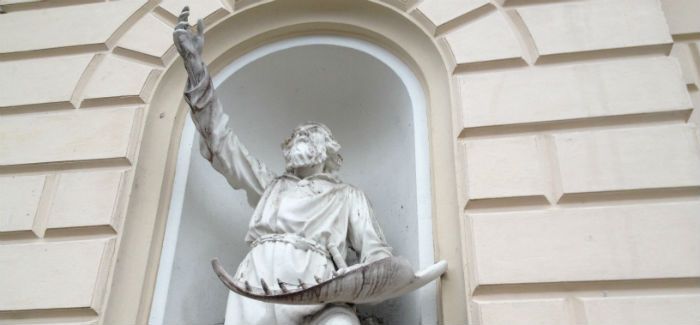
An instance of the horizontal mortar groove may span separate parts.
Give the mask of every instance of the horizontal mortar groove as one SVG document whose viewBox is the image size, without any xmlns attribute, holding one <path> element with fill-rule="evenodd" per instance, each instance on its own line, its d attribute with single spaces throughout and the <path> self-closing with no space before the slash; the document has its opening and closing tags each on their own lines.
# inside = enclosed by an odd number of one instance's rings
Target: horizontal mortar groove
<svg viewBox="0 0 700 325">
<path fill-rule="evenodd" d="M 92 308 L 68 308 L 66 309 L 43 309 L 12 311 L 0 311 L 0 325 L 4 325 L 39 324 L 83 322 L 97 321 L 97 314 Z"/>
<path fill-rule="evenodd" d="M 567 3 L 578 2 L 585 2 L 585 0 L 503 0 L 503 7 L 508 8 L 524 7 L 531 6 L 554 5 L 559 5 Z"/>
<path fill-rule="evenodd" d="M 504 0 L 503 7 L 508 8 L 541 5 L 557 5 L 566 3 L 579 2 L 584 2 L 584 0 Z"/>
<path fill-rule="evenodd" d="M 176 26 L 178 17 L 175 16 L 166 10 L 159 6 L 157 6 L 153 9 L 152 13 L 156 18 L 163 22 L 167 25 L 174 28 Z"/>
<path fill-rule="evenodd" d="M 164 67 L 165 63 L 161 58 L 147 54 L 132 50 L 117 46 L 112 52 L 113 54 L 118 56 L 127 60 L 133 61 L 137 63 L 146 65 L 150 66 L 154 68 L 162 69 Z M 172 58 L 172 54 L 168 57 Z"/>
<path fill-rule="evenodd" d="M 542 195 L 534 195 L 532 196 L 506 197 L 500 198 L 487 198 L 469 199 L 466 204 L 465 208 L 465 212 L 470 213 L 477 213 L 495 211 L 501 212 L 508 211 L 517 211 L 530 210 L 534 209 L 539 210 L 549 208 L 550 204 L 546 197 Z"/>
<path fill-rule="evenodd" d="M 695 33 L 674 34 L 673 33 L 672 38 L 674 42 L 687 42 L 700 41 L 700 32 Z"/>
<path fill-rule="evenodd" d="M 97 44 L 90 44 L 67 46 L 56 48 L 51 48 L 35 50 L 15 52 L 5 53 L 0 53 L 0 62 L 9 61 L 14 61 L 31 59 L 53 57 L 76 55 L 81 54 L 102 53 L 108 50 L 107 44 L 101 43 Z"/>
<path fill-rule="evenodd" d="M 649 57 L 664 57 L 669 55 L 672 44 L 659 44 L 646 46 L 610 49 L 545 55 L 539 55 L 536 59 L 533 66 L 528 65 L 522 58 L 508 59 L 457 64 L 453 71 L 454 76 L 505 71 L 544 68 L 556 66 L 566 66 L 570 65 L 598 63 L 642 58 Z"/>
<path fill-rule="evenodd" d="M 41 163 L 32 164 L 12 165 L 0 165 L 0 176 L 8 175 L 50 174 L 49 173 L 77 171 L 110 170 L 125 170 L 131 168 L 132 164 L 127 158 L 122 157 L 115 158 L 88 160 Z"/>
<path fill-rule="evenodd" d="M 0 232 L 0 245 L 26 244 L 56 242 L 80 240 L 110 238 L 116 236 L 117 232 L 110 226 L 102 225 L 100 226 L 72 227 L 66 228 L 57 228 L 47 229 L 43 238 L 38 238 L 32 231 Z"/>
<path fill-rule="evenodd" d="M 133 96 L 124 96 L 106 97 L 90 99 L 85 99 L 81 101 L 80 106 L 81 109 L 108 108 L 127 106 L 139 106 L 145 104 L 144 100 L 137 95 Z"/>
<path fill-rule="evenodd" d="M 38 114 L 50 112 L 62 111 L 67 111 L 77 108 L 69 101 L 64 101 L 60 102 L 47 103 L 35 104 L 22 105 L 14 106 L 10 106 L 0 107 L 0 116 L 16 115 L 29 114 Z"/>
<path fill-rule="evenodd" d="M 664 44 L 659 44 L 618 48 L 604 49 L 587 51 L 539 55 L 535 62 L 535 66 L 568 65 L 580 63 L 599 62 L 634 58 L 658 56 L 667 56 L 670 54 L 672 43 L 666 43 Z"/>
<path fill-rule="evenodd" d="M 610 296 L 674 295 L 700 294 L 700 278 L 687 278 L 643 279 L 572 282 L 517 284 L 496 284 L 480 285 L 474 289 L 473 296 L 475 300 L 508 299 L 544 298 L 561 297 L 581 297 L 604 294 Z"/>
<path fill-rule="evenodd" d="M 463 128 L 458 137 L 460 139 L 474 139 L 507 137 L 529 135 L 547 132 L 548 133 L 553 133 L 607 129 L 653 126 L 672 124 L 683 124 L 687 122 L 692 112 L 691 108 L 680 110 L 632 114 L 589 117 L 551 121 L 543 121 L 472 127 Z"/>
<path fill-rule="evenodd" d="M 464 212 L 468 214 L 495 213 L 518 211 L 542 210 L 551 209 L 569 209 L 583 207 L 604 207 L 626 205 L 700 201 L 700 187 L 679 187 L 675 188 L 660 188 L 638 189 L 592 192 L 563 194 L 556 204 L 550 204 L 545 196 L 541 195 L 517 197 L 511 197 L 480 199 L 472 199 L 467 202 Z"/>
<path fill-rule="evenodd" d="M 8 0 L 7 2 L 1 4 L 6 13 L 10 13 L 14 12 L 32 10 L 44 9 L 62 7 L 80 5 L 92 3 L 104 2 L 100 0 L 72 0 L 50 1 L 35 0 L 33 1 L 18 1 L 13 3 L 13 0 Z"/>
<path fill-rule="evenodd" d="M 465 75 L 473 73 L 486 72 L 494 72 L 517 69 L 523 69 L 529 66 L 524 60 L 523 58 L 512 58 L 510 59 L 502 59 L 489 61 L 485 61 L 465 63 L 458 63 L 453 70 L 453 75 L 457 76 L 461 75 Z"/>
<path fill-rule="evenodd" d="M 596 206 L 622 205 L 638 203 L 673 202 L 692 200 L 695 201 L 700 201 L 700 187 L 689 186 L 689 187 L 635 189 L 608 191 L 573 193 L 564 193 L 557 204 L 563 207 Z"/>
</svg>

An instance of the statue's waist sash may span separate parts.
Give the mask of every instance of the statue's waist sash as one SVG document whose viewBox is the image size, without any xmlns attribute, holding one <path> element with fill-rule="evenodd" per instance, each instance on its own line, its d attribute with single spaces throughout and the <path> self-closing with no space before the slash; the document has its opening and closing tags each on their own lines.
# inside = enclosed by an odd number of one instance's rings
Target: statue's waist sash
<svg viewBox="0 0 700 325">
<path fill-rule="evenodd" d="M 317 242 L 307 238 L 294 234 L 268 234 L 262 236 L 253 242 L 250 246 L 252 248 L 267 243 L 286 243 L 291 245 L 300 250 L 309 251 L 322 255 L 328 259 L 332 259 L 328 250 L 324 246 Z"/>
</svg>

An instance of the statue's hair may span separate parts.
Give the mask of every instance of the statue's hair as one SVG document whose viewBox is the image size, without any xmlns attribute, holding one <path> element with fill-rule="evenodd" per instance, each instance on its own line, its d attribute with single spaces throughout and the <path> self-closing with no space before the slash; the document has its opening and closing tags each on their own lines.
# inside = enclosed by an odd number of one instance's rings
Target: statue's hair
<svg viewBox="0 0 700 325">
<path fill-rule="evenodd" d="M 299 125 L 294 129 L 291 136 L 282 143 L 282 149 L 285 156 L 287 156 L 287 154 L 291 148 L 293 136 L 303 128 L 310 128 L 311 131 L 320 132 L 324 135 L 325 151 L 326 160 L 325 158 L 324 172 L 332 173 L 338 171 L 342 165 L 343 159 L 339 152 L 341 148 L 340 144 L 336 141 L 328 127 L 321 123 L 310 121 Z M 287 170 L 291 171 L 291 167 L 287 165 Z"/>
</svg>

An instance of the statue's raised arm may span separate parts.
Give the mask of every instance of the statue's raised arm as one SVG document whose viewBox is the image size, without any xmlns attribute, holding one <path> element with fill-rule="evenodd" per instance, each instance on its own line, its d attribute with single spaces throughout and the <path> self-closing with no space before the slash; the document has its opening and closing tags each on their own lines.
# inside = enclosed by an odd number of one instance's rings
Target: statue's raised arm
<svg viewBox="0 0 700 325">
<path fill-rule="evenodd" d="M 201 136 L 200 151 L 216 170 L 221 173 L 235 189 L 246 189 L 249 204 L 255 207 L 264 190 L 275 177 L 263 163 L 249 154 L 247 149 L 242 145 L 228 124 L 229 117 L 223 111 L 207 68 L 202 58 L 202 53 L 204 42 L 204 24 L 200 18 L 194 32 L 188 22 L 189 8 L 185 6 L 178 18 L 178 22 L 173 33 L 174 43 L 182 59 L 188 75 L 187 83 L 184 93 L 185 99 L 189 105 L 194 123 Z"/>
<path fill-rule="evenodd" d="M 213 261 L 214 270 L 226 286 L 234 292 L 229 298 L 226 324 L 269 325 L 326 325 L 330 324 L 359 325 L 359 320 L 350 303 L 377 303 L 416 289 L 438 278 L 446 269 L 446 262 L 441 261 L 415 274 L 408 262 L 392 255 L 367 198 L 361 190 L 342 181 L 337 173 L 342 164 L 341 147 L 327 126 L 321 123 L 307 122 L 296 127 L 288 139 L 284 141 L 282 150 L 285 161 L 285 171 L 277 178 L 258 160 L 249 155 L 228 124 L 229 118 L 223 111 L 202 55 L 204 40 L 204 26 L 201 20 L 192 29 L 188 22 L 189 8 L 185 7 L 179 17 L 173 35 L 174 41 L 188 74 L 184 96 L 191 109 L 192 118 L 201 136 L 200 153 L 223 175 L 234 188 L 247 190 L 249 203 L 255 207 L 245 239 L 250 248 L 234 275 L 228 274 L 217 260 Z M 348 265 L 349 250 L 357 251 L 360 258 L 360 264 Z"/>
</svg>

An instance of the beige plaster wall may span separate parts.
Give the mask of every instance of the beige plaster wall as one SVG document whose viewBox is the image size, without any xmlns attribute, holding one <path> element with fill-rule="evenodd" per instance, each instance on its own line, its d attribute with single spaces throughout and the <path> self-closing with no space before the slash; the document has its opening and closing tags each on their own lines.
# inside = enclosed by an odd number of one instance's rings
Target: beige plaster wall
<svg viewBox="0 0 700 325">
<path fill-rule="evenodd" d="M 450 307 L 442 311 L 445 324 L 487 324 L 619 325 L 696 324 L 700 318 L 700 149 L 697 130 L 700 68 L 700 0 L 426 0 L 422 2 L 390 0 L 382 2 L 418 26 L 444 51 L 454 94 L 452 109 L 458 206 L 461 229 L 452 229 L 461 240 L 464 269 L 449 277 L 464 277 L 464 288 L 442 288 L 448 292 L 464 292 L 463 313 Z M 0 0 L 0 71 L 0 323 L 97 324 L 103 320 L 114 277 L 117 256 L 128 257 L 131 252 L 119 251 L 130 193 L 140 185 L 134 182 L 134 169 L 152 91 L 162 73 L 175 58 L 170 35 L 178 10 L 188 2 L 195 16 L 213 24 L 261 3 L 254 0 L 66 1 Z M 443 294 L 443 305 L 449 306 L 451 297 Z M 438 247 L 439 257 L 448 247 Z"/>
</svg>

